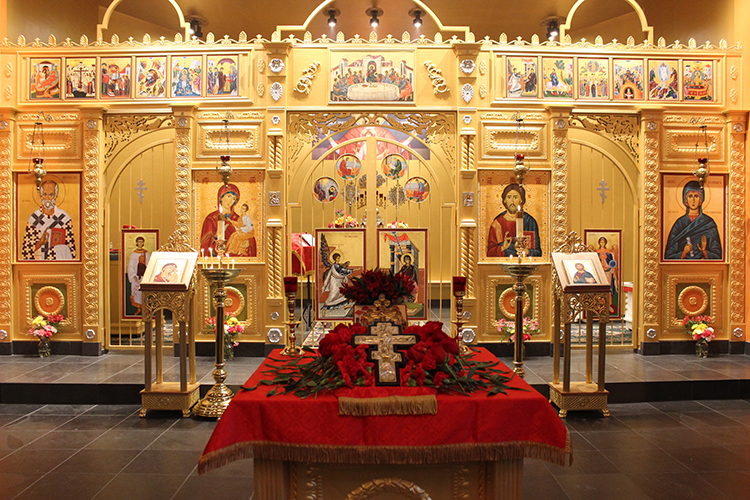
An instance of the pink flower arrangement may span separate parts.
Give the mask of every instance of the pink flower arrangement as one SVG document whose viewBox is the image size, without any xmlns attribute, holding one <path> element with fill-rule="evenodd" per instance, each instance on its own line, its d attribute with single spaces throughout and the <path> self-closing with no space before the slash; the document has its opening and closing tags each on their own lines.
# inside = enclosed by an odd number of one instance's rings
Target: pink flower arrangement
<svg viewBox="0 0 750 500">
<path fill-rule="evenodd" d="M 532 336 L 541 333 L 541 332 L 538 320 L 526 317 L 523 317 L 523 341 L 531 340 Z M 502 319 L 498 321 L 498 330 L 501 334 L 504 340 L 513 342 L 515 339 L 515 321 L 513 320 Z"/>
<path fill-rule="evenodd" d="M 687 333 L 691 335 L 693 339 L 703 342 L 709 342 L 715 338 L 715 334 L 714 330 L 710 325 L 713 319 L 709 316 L 686 316 L 681 323 L 685 326 Z"/>
<path fill-rule="evenodd" d="M 359 223 L 356 218 L 350 215 L 344 215 L 343 210 L 336 210 L 335 212 L 336 218 L 333 222 L 329 223 L 328 228 L 355 228 L 359 227 Z"/>
<path fill-rule="evenodd" d="M 47 322 L 56 327 L 58 324 L 62 323 L 65 319 L 64 315 L 63 315 L 59 313 L 55 314 L 51 314 L 46 316 Z"/>
<path fill-rule="evenodd" d="M 57 328 L 49 323 L 48 319 L 42 316 L 36 316 L 32 321 L 32 325 L 28 332 L 29 335 L 35 336 L 41 339 L 42 337 L 49 338 L 53 336 L 57 332 Z"/>
<path fill-rule="evenodd" d="M 397 229 L 408 228 L 408 227 L 407 223 L 403 221 L 397 220 L 398 221 L 393 221 L 387 224 L 385 228 L 392 229 Z"/>
</svg>

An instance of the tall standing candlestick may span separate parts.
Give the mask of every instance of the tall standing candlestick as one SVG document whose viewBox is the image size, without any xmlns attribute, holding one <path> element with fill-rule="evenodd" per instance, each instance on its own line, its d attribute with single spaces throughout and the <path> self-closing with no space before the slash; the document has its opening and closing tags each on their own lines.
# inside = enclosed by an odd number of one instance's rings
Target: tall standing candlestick
<svg viewBox="0 0 750 500">
<path fill-rule="evenodd" d="M 288 276 L 284 278 L 284 285 L 285 293 L 287 300 L 288 318 L 287 324 L 289 328 L 285 347 L 280 354 L 287 356 L 298 356 L 302 354 L 302 349 L 296 345 L 296 327 L 299 322 L 295 320 L 295 303 L 298 286 L 297 276 Z"/>
<path fill-rule="evenodd" d="M 453 294 L 455 299 L 456 315 L 456 319 L 454 322 L 456 329 L 455 337 L 458 342 L 461 355 L 462 354 L 469 354 L 471 351 L 469 347 L 464 343 L 462 334 L 463 318 L 463 298 L 465 295 L 467 278 L 460 276 L 454 276 L 452 281 L 453 283 Z"/>
<path fill-rule="evenodd" d="M 516 302 L 514 333 L 514 372 L 522 378 L 526 377 L 523 367 L 524 362 L 523 355 L 523 309 L 524 297 L 526 290 L 524 280 L 536 269 L 537 265 L 528 264 L 524 264 L 520 263 L 501 263 L 502 268 L 510 275 L 517 280 L 513 289 L 516 295 L 515 304 Z"/>
</svg>

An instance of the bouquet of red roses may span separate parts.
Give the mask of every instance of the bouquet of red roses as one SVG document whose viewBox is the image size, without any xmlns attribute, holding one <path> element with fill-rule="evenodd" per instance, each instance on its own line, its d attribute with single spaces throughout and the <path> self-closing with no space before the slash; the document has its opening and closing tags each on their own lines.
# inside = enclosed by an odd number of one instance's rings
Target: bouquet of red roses
<svg viewBox="0 0 750 500">
<path fill-rule="evenodd" d="M 409 297 L 416 293 L 417 286 L 413 279 L 407 275 L 379 269 L 367 270 L 358 277 L 351 278 L 348 283 L 340 288 L 341 293 L 349 300 L 359 305 L 373 305 L 381 294 L 393 304 L 401 304 Z"/>
<path fill-rule="evenodd" d="M 367 334 L 367 328 L 357 324 L 339 324 L 319 342 L 318 356 L 310 355 L 289 359 L 274 359 L 279 365 L 271 365 L 267 373 L 274 378 L 261 380 L 259 385 L 274 385 L 267 395 L 292 394 L 302 398 L 342 387 L 371 386 L 375 384 L 374 363 L 367 360 L 367 345 L 361 344 L 354 347 L 351 336 Z M 403 333 L 417 336 L 419 341 L 406 351 L 406 364 L 400 371 L 400 382 L 402 386 L 421 386 L 432 387 L 442 392 L 455 392 L 467 394 L 479 389 L 487 390 L 489 395 L 503 393 L 512 388 L 505 384 L 513 377 L 513 373 L 503 372 L 495 368 L 500 362 L 478 362 L 473 359 L 473 354 L 461 356 L 457 341 L 442 331 L 442 322 L 429 322 L 422 326 L 414 325 L 405 329 Z M 302 348 L 309 354 L 315 353 L 311 348 Z M 242 387 L 246 390 L 254 390 L 256 387 Z"/>
</svg>

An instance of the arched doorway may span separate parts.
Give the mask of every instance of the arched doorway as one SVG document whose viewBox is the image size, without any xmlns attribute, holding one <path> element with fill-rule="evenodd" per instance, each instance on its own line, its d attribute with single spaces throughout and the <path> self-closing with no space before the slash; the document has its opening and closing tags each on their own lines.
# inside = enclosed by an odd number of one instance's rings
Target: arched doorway
<svg viewBox="0 0 750 500">
<path fill-rule="evenodd" d="M 639 171 L 634 159 L 618 145 L 607 138 L 592 131 L 571 127 L 569 134 L 570 143 L 569 154 L 570 178 L 568 195 L 570 200 L 568 217 L 570 228 L 580 235 L 591 251 L 600 251 L 603 265 L 612 281 L 612 303 L 610 310 L 612 318 L 607 328 L 607 345 L 631 348 L 638 345 L 637 332 L 637 290 L 640 285 L 639 261 L 641 253 L 639 233 L 639 209 L 640 203 L 638 191 Z M 581 344 L 585 343 L 585 328 L 581 325 L 579 337 L 574 333 L 572 338 Z"/>
<path fill-rule="evenodd" d="M 105 216 L 105 232 L 109 247 L 109 263 L 105 288 L 108 295 L 108 333 L 105 343 L 105 347 L 138 347 L 142 345 L 140 315 L 129 300 L 131 292 L 127 276 L 128 255 L 123 247 L 123 228 L 142 230 L 158 229 L 159 245 L 174 231 L 174 130 L 164 129 L 146 134 L 134 140 L 114 157 L 107 165 L 104 175 L 106 199 Z"/>
<path fill-rule="evenodd" d="M 341 215 L 351 215 L 360 223 L 365 222 L 366 268 L 370 269 L 383 265 L 377 258 L 379 245 L 377 229 L 398 221 L 411 228 L 427 228 L 426 249 L 427 283 L 429 306 L 426 319 L 450 322 L 450 281 L 455 255 L 455 188 L 450 167 L 431 148 L 424 136 L 414 135 L 381 124 L 348 128 L 324 138 L 300 161 L 288 183 L 288 225 L 290 233 L 307 233 L 314 236 L 317 228 L 326 228 Z"/>
</svg>

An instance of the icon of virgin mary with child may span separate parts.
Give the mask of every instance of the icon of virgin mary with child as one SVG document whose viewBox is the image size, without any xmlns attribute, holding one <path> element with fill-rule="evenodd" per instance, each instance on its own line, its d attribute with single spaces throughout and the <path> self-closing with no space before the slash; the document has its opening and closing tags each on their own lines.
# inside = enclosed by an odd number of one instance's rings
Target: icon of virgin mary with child
<svg viewBox="0 0 750 500">
<path fill-rule="evenodd" d="M 248 212 L 250 207 L 245 203 L 241 204 L 237 213 L 236 208 L 240 200 L 240 190 L 236 185 L 231 183 L 218 189 L 217 204 L 217 209 L 208 214 L 204 220 L 201 231 L 200 249 L 203 255 L 210 256 L 216 254 L 216 245 L 219 240 L 226 241 L 228 257 L 253 257 L 257 255 L 256 240 L 254 234 L 254 224 Z"/>
</svg>

